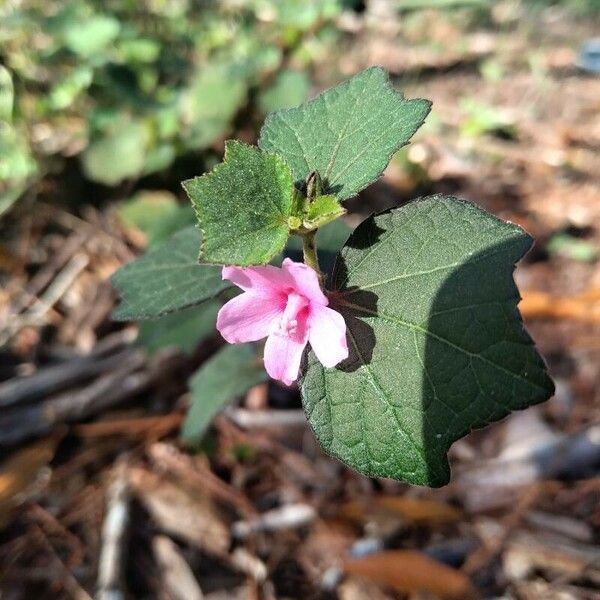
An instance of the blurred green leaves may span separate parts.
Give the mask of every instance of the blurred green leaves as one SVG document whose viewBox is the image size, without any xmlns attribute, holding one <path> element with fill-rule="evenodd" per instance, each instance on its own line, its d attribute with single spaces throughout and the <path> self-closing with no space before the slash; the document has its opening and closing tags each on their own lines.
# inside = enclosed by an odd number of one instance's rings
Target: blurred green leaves
<svg viewBox="0 0 600 600">
<path fill-rule="evenodd" d="M 4 66 L 0 65 L 0 121 L 11 122 L 12 118 L 14 98 L 14 88 L 11 74 Z"/>
<path fill-rule="evenodd" d="M 195 219 L 192 207 L 187 204 L 181 206 L 172 194 L 166 191 L 140 191 L 120 206 L 118 214 L 125 228 L 133 228 L 139 231 L 144 235 L 149 247 L 166 240 L 178 231 L 194 223 Z"/>
<path fill-rule="evenodd" d="M 0 193 L 19 197 L 36 171 L 44 171 L 46 161 L 58 164 L 52 156 L 79 154 L 85 176 L 108 186 L 168 169 L 179 155 L 205 151 L 220 143 L 235 127 L 235 120 L 240 111 L 265 111 L 297 104 L 304 99 L 310 83 L 309 72 L 312 63 L 334 39 L 330 25 L 345 5 L 345 1 L 251 0 L 232 7 L 227 3 L 153 2 L 140 8 L 136 3 L 104 3 L 97 0 L 25 0 L 0 6 L 0 39 L 2 43 L 2 65 L 0 69 L 0 150 Z M 31 124 L 46 131 L 61 133 L 51 138 L 65 143 L 38 142 Z M 283 57 L 288 52 L 290 59 L 283 66 Z"/>
<path fill-rule="evenodd" d="M 308 77 L 305 73 L 289 70 L 285 70 L 280 73 L 271 84 L 260 93 L 258 101 L 260 109 L 266 114 L 273 111 L 280 109 L 293 107 L 303 102 L 307 97 L 310 86 L 310 81 Z"/>
<path fill-rule="evenodd" d="M 95 181 L 108 185 L 115 185 L 123 180 L 140 174 L 143 169 L 148 140 L 146 128 L 140 123 L 132 122 L 116 128 L 106 135 L 91 143 L 82 155 L 82 165 L 86 176 Z"/>
<path fill-rule="evenodd" d="M 36 173 L 36 164 L 31 154 L 25 138 L 20 130 L 13 124 L 14 90 L 12 75 L 8 69 L 0 64 L 0 216 L 15 202 L 26 187 L 28 179 Z"/>
<path fill-rule="evenodd" d="M 220 64 L 208 65 L 193 78 L 188 89 L 183 94 L 181 100 L 181 116 L 184 126 L 184 142 L 190 149 L 203 149 L 207 147 L 216 139 L 224 134 L 227 130 L 233 117 L 245 100 L 247 92 L 247 85 L 241 69 L 235 65 L 226 63 Z"/>
<path fill-rule="evenodd" d="M 600 247 L 591 240 L 582 239 L 566 232 L 562 232 L 554 235 L 549 239 L 546 245 L 546 250 L 550 256 L 555 256 L 581 262 L 594 262 L 600 255 Z"/>
<path fill-rule="evenodd" d="M 460 129 L 462 134 L 469 137 L 477 137 L 487 134 L 498 134 L 510 138 L 516 137 L 517 132 L 514 120 L 506 112 L 501 109 L 482 102 L 472 97 L 466 97 L 461 100 L 459 104 L 464 116 Z"/>
<path fill-rule="evenodd" d="M 73 52 L 85 58 L 96 56 L 100 52 L 105 49 L 115 40 L 119 33 L 120 27 L 119 21 L 113 17 L 101 14 L 78 20 L 74 22 L 66 29 L 64 37 L 66 47 Z"/>
</svg>

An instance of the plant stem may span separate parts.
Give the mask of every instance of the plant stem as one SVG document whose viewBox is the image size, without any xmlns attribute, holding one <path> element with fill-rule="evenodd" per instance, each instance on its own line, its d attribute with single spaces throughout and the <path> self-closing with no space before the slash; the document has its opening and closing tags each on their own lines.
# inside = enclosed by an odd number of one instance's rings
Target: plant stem
<svg viewBox="0 0 600 600">
<path fill-rule="evenodd" d="M 322 283 L 324 276 L 320 269 L 318 259 L 315 240 L 317 230 L 313 230 L 302 235 L 303 245 L 303 255 L 305 264 L 306 264 L 316 271 Z"/>
</svg>

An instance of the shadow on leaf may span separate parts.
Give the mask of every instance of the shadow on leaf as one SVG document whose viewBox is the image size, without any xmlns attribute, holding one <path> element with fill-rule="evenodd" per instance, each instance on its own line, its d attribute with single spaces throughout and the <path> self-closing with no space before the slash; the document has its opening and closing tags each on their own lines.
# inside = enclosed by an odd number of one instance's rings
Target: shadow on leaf
<svg viewBox="0 0 600 600">
<path fill-rule="evenodd" d="M 339 257 L 335 269 L 331 306 L 342 313 L 347 323 L 350 357 L 335 369 L 323 369 L 311 354 L 303 384 L 303 400 L 310 422 L 325 448 L 344 462 L 370 476 L 389 477 L 436 487 L 447 484 L 450 473 L 446 454 L 452 443 L 473 430 L 498 420 L 512 412 L 546 400 L 554 390 L 544 364 L 522 322 L 517 306 L 519 295 L 513 277 L 514 265 L 530 248 L 532 239 L 513 225 L 502 222 L 467 203 L 436 197 L 372 218 L 358 228 L 346 246 L 365 250 L 359 254 L 350 252 Z M 419 218 L 430 230 L 427 248 L 414 236 L 417 250 L 412 254 L 398 254 L 388 236 L 407 237 L 406 222 L 417 228 Z M 380 237 L 383 250 L 375 255 L 373 246 Z M 468 229 L 480 232 L 477 236 L 467 236 Z"/>
</svg>

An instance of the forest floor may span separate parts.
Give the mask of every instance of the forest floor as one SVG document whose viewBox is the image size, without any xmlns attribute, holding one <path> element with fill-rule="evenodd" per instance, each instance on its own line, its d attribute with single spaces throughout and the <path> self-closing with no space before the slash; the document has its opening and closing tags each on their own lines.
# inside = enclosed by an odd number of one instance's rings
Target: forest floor
<svg viewBox="0 0 600 600">
<path fill-rule="evenodd" d="M 508 22 L 497 29 L 466 32 L 450 20 L 421 18 L 407 26 L 387 17 L 373 23 L 343 22 L 349 41 L 334 68 L 347 75 L 371 64 L 383 64 L 406 96 L 431 98 L 434 113 L 410 146 L 395 158 L 382 179 L 353 201 L 349 224 L 357 224 L 366 213 L 402 203 L 415 196 L 442 192 L 471 199 L 500 217 L 522 225 L 536 238 L 535 247 L 517 268 L 516 277 L 523 299 L 519 307 L 557 385 L 553 399 L 468 436 L 451 447 L 452 482 L 435 490 L 361 476 L 321 452 L 303 416 L 298 393 L 270 383 L 254 388 L 214 420 L 205 452 L 191 453 L 177 437 L 186 410 L 186 378 L 218 347 L 218 340 L 205 341 L 191 356 L 168 350 L 149 356 L 135 344 L 136 326 L 114 323 L 110 316 L 117 300 L 107 278 L 143 250 L 144 240 L 120 224 L 113 204 L 80 204 L 73 210 L 55 202 L 26 198 L 2 226 L 13 229 L 14 244 L 0 247 L 0 269 L 10 277 L 0 293 L 0 445 L 0 597 L 4 600 L 75 598 L 150 598 L 170 599 L 337 598 L 341 600 L 411 598 L 600 599 L 600 78 L 577 68 L 577 47 L 594 32 L 590 24 L 566 20 L 562 13 L 548 12 L 542 22 Z M 319 75 L 324 87 L 331 83 L 333 63 Z M 54 180 L 47 180 L 47 198 L 61 194 Z M 427 30 L 428 45 L 417 43 Z"/>
</svg>

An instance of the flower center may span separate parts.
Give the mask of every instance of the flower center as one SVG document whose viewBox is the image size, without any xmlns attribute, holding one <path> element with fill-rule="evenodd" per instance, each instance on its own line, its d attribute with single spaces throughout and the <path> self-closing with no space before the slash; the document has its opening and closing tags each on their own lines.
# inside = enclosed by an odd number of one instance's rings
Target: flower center
<svg viewBox="0 0 600 600">
<path fill-rule="evenodd" d="M 301 314 L 309 303 L 305 297 L 295 292 L 293 292 L 288 295 L 285 309 L 282 315 L 276 325 L 274 333 L 290 338 L 298 335 L 303 321 Z"/>
</svg>

